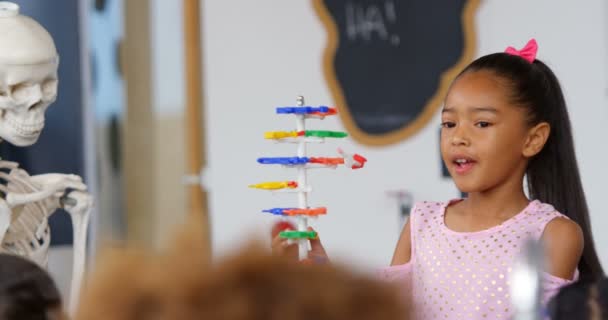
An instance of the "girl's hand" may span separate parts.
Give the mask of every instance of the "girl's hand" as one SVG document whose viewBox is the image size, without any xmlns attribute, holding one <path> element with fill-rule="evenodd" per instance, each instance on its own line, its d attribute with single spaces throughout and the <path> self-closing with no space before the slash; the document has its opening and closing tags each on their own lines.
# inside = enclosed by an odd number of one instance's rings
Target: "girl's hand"
<svg viewBox="0 0 608 320">
<path fill-rule="evenodd" d="M 273 255 L 283 256 L 295 260 L 298 258 L 298 249 L 296 244 L 288 244 L 287 239 L 284 239 L 279 236 L 279 233 L 283 231 L 294 230 L 296 229 L 294 225 L 287 221 L 279 221 L 273 225 L 271 232 L 272 241 L 271 243 L 272 251 Z"/>
<path fill-rule="evenodd" d="M 329 258 L 320 240 L 318 233 L 317 232 L 317 237 L 310 240 L 311 246 L 311 250 L 308 254 L 308 259 L 313 263 L 318 264 L 322 264 L 329 263 Z M 307 228 L 311 231 L 315 231 L 312 227 Z"/>
<path fill-rule="evenodd" d="M 298 247 L 297 243 L 288 243 L 288 239 L 284 239 L 279 236 L 280 231 L 295 230 L 296 228 L 291 223 L 284 221 L 280 221 L 274 225 L 271 232 L 272 240 L 272 250 L 273 254 L 286 257 L 290 259 L 297 260 L 298 258 Z M 311 246 L 311 251 L 308 252 L 308 259 L 314 263 L 326 263 L 330 261 L 319 237 L 316 238 L 310 240 Z M 309 226 L 308 231 L 314 231 L 314 229 Z"/>
</svg>

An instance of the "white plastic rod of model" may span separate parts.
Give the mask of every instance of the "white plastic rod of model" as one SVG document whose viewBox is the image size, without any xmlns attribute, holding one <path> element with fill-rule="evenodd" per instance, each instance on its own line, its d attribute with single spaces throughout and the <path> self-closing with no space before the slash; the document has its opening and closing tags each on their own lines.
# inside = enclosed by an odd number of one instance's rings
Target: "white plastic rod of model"
<svg viewBox="0 0 608 320">
<path fill-rule="evenodd" d="M 301 189 L 298 193 L 298 207 L 302 209 L 308 209 L 308 200 L 307 169 L 305 165 L 299 165 L 297 168 L 298 189 Z M 310 240 L 303 238 L 298 240 L 298 245 L 299 259 L 302 260 L 306 259 L 310 250 Z M 307 217 L 303 215 L 299 215 L 297 218 L 297 227 L 298 231 L 305 232 L 308 228 L 308 224 Z M 305 131 L 305 114 L 296 114 L 296 129 L 299 133 Z M 297 148 L 297 157 L 306 157 L 306 141 L 303 139 L 299 141 Z M 297 106 L 304 106 L 304 96 L 297 96 Z"/>
</svg>

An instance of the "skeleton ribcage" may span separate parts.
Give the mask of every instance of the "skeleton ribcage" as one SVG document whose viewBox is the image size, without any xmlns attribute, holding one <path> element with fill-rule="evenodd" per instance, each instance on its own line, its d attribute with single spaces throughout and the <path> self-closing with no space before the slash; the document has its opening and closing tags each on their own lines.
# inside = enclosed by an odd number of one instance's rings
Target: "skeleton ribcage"
<svg viewBox="0 0 608 320">
<path fill-rule="evenodd" d="M 25 257 L 35 262 L 46 269 L 48 262 L 48 248 L 50 244 L 50 230 L 48 224 L 48 218 L 58 207 L 51 198 L 40 201 L 30 203 L 13 208 L 11 216 L 11 222 L 0 244 L 0 252 L 5 252 Z M 33 184 L 28 173 L 24 170 L 18 168 L 18 164 L 13 162 L 5 161 L 0 161 L 0 184 L 0 191 L 5 195 L 8 193 L 19 193 L 23 194 L 32 193 L 39 191 L 39 187 Z"/>
</svg>

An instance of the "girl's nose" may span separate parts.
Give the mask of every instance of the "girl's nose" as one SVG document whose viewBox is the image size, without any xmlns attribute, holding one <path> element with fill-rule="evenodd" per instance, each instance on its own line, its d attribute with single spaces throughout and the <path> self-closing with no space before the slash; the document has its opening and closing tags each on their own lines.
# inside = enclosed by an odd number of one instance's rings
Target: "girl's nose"
<svg viewBox="0 0 608 320">
<path fill-rule="evenodd" d="M 451 142 L 452 142 L 452 145 L 456 146 L 461 145 L 466 146 L 470 145 L 470 141 L 465 131 L 457 126 L 454 131 Z"/>
</svg>

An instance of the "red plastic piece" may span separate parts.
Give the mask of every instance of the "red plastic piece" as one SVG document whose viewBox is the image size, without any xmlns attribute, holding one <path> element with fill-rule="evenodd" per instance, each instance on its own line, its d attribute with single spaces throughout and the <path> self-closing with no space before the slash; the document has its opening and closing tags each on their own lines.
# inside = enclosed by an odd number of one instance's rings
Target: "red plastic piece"
<svg viewBox="0 0 608 320">
<path fill-rule="evenodd" d="M 328 112 L 314 112 L 310 114 L 320 116 L 325 116 L 336 115 L 337 113 L 337 109 L 335 108 L 329 108 Z"/>
<path fill-rule="evenodd" d="M 291 230 L 295 230 L 296 228 L 292 223 L 288 221 L 280 220 L 274 224 L 271 230 L 271 237 L 274 238 L 281 232 L 289 229 Z"/>
<path fill-rule="evenodd" d="M 364 167 L 365 162 L 367 162 L 367 159 L 364 157 L 358 154 L 354 154 L 353 156 L 353 160 L 358 163 L 354 164 L 353 163 L 352 169 L 359 169 Z"/>
</svg>

